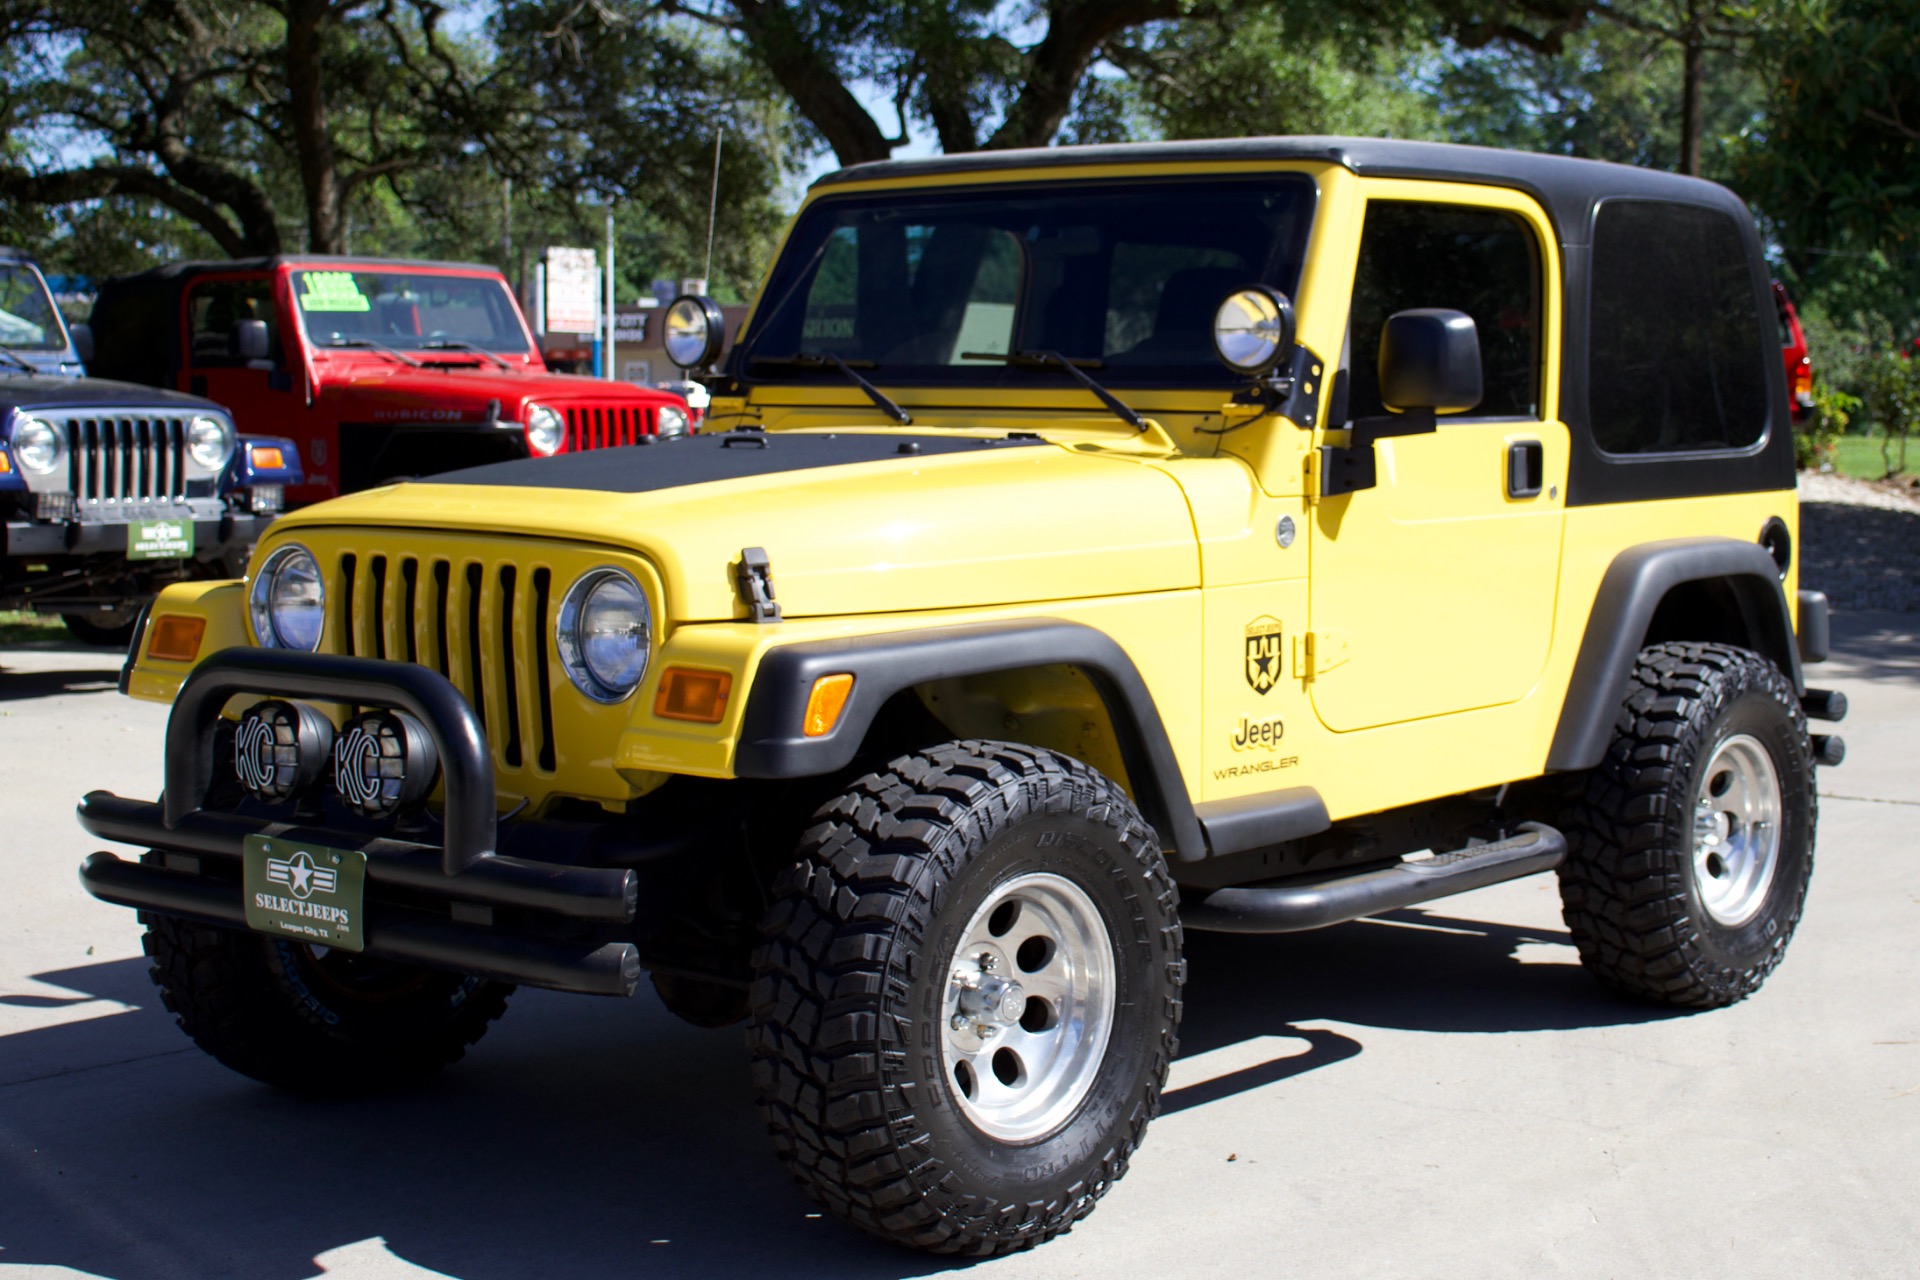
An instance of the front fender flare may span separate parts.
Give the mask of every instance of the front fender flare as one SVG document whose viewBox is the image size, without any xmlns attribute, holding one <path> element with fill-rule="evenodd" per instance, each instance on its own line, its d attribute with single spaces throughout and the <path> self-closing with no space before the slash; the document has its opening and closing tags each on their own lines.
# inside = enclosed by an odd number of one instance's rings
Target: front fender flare
<svg viewBox="0 0 1920 1280">
<path fill-rule="evenodd" d="M 775 647 L 760 662 L 745 708 L 733 765 L 737 777 L 786 778 L 827 775 L 851 763 L 880 708 L 897 693 L 929 680 L 1067 663 L 1088 675 L 1111 717 L 1137 803 L 1145 816 L 1185 861 L 1206 857 L 1206 844 L 1162 719 L 1134 663 L 1112 638 L 1089 626 L 1052 618 L 954 625 L 831 641 L 813 641 Z M 817 738 L 804 737 L 800 728 L 813 683 L 822 676 L 846 672 L 856 676 L 850 700 L 832 732 Z"/>
</svg>

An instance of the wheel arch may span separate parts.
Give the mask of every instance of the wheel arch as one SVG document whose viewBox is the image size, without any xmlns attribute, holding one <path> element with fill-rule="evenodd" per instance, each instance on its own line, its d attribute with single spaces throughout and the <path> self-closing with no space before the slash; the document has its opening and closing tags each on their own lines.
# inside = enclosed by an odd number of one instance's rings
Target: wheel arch
<svg viewBox="0 0 1920 1280">
<path fill-rule="evenodd" d="M 733 762 L 736 776 L 768 779 L 822 776 L 845 768 L 855 759 L 884 708 L 903 696 L 920 696 L 981 676 L 1003 681 L 1064 668 L 1084 682 L 1098 702 L 1126 777 L 1120 778 L 1144 816 L 1185 861 L 1205 857 L 1206 847 L 1190 796 L 1159 712 L 1134 663 L 1112 638 L 1092 627 L 1055 618 L 959 625 L 775 647 L 761 661 L 748 696 Z M 800 732 L 808 697 L 818 677 L 850 672 L 855 678 L 848 704 L 832 731 L 814 739 Z M 1002 732 L 990 736 L 1022 740 L 1022 734 Z"/>
<path fill-rule="evenodd" d="M 1775 662 L 1799 694 L 1805 686 L 1791 615 L 1775 560 L 1762 545 L 1721 538 L 1694 538 L 1645 544 L 1620 552 L 1610 564 L 1595 595 L 1546 764 L 1547 771 L 1577 771 L 1595 766 L 1602 758 L 1637 655 L 1645 645 L 1667 641 L 1720 642 L 1749 649 Z"/>
</svg>

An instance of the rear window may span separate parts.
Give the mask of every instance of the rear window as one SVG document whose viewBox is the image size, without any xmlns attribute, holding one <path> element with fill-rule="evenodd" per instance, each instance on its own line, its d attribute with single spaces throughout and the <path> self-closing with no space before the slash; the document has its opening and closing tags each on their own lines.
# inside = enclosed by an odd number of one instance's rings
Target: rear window
<svg viewBox="0 0 1920 1280">
<path fill-rule="evenodd" d="M 1590 325 L 1590 409 L 1595 440 L 1604 452 L 1620 455 L 1747 449 L 1764 439 L 1768 423 L 1768 360 L 1779 361 L 1767 348 L 1769 330 L 1755 310 L 1755 288 L 1742 237 L 1732 218 L 1718 210 L 1655 201 L 1615 200 L 1601 205 L 1594 225 Z"/>
</svg>

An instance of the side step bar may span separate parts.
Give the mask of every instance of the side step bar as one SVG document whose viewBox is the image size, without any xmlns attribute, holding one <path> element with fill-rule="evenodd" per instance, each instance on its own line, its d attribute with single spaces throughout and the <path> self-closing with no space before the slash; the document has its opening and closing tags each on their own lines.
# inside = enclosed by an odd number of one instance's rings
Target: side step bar
<svg viewBox="0 0 1920 1280">
<path fill-rule="evenodd" d="M 642 973 L 637 949 L 631 942 L 571 944 L 501 936 L 482 929 L 425 918 L 377 922 L 368 929 L 367 955 L 492 977 L 511 982 L 587 994 L 631 996 Z M 105 851 L 92 854 L 81 863 L 80 878 L 89 892 L 102 901 L 244 930 L 247 918 L 238 887 L 125 860 Z"/>
<path fill-rule="evenodd" d="M 1558 867 L 1568 850 L 1564 836 L 1553 827 L 1531 822 L 1520 824 L 1519 834 L 1503 840 L 1337 878 L 1312 881 L 1291 880 L 1217 889 L 1180 907 L 1181 922 L 1189 929 L 1238 933 L 1282 933 L 1322 928 L 1386 911 L 1412 906 Z"/>
</svg>

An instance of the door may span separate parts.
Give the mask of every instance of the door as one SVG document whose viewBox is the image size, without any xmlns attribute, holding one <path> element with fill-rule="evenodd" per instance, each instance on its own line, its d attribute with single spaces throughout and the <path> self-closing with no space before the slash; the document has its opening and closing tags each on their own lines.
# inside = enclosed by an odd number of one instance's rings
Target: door
<svg viewBox="0 0 1920 1280">
<path fill-rule="evenodd" d="M 1474 318 L 1482 348 L 1483 399 L 1475 409 L 1441 418 L 1436 431 L 1377 442 L 1377 486 L 1317 502 L 1309 591 L 1312 700 L 1317 716 L 1330 730 L 1355 730 L 1515 702 L 1536 684 L 1550 651 L 1560 549 L 1568 439 L 1546 373 L 1557 353 L 1559 273 L 1547 222 L 1518 194 L 1476 189 L 1435 197 L 1432 187 L 1398 182 L 1371 191 L 1361 233 L 1348 328 L 1346 420 L 1382 414 L 1377 363 L 1381 329 L 1394 312 L 1417 307 L 1452 308 Z"/>
<path fill-rule="evenodd" d="M 183 298 L 186 349 L 181 390 L 206 397 L 230 409 L 239 431 L 278 435 L 296 434 L 292 415 L 303 412 L 303 399 L 284 357 L 271 276 L 259 275 L 201 277 L 193 282 Z M 249 361 L 239 354 L 234 329 L 242 320 L 261 320 L 267 324 L 269 359 Z"/>
</svg>

